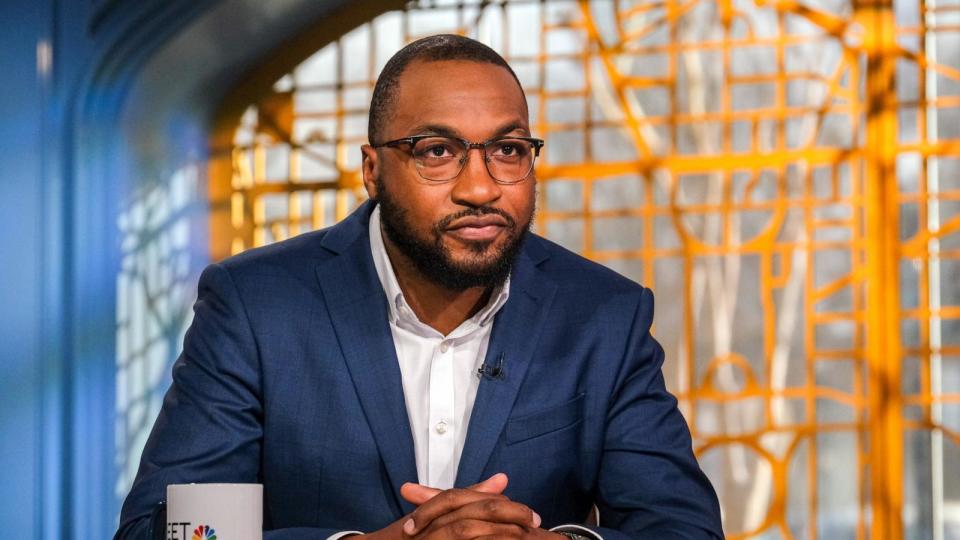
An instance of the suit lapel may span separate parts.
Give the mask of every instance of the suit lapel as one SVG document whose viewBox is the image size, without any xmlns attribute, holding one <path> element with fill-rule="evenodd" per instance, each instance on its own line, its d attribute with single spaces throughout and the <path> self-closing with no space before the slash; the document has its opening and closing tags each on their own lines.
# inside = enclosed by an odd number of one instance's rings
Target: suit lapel
<svg viewBox="0 0 960 540">
<path fill-rule="evenodd" d="M 503 353 L 503 379 L 484 379 L 480 382 L 472 413 L 465 444 L 459 464 L 455 486 L 465 487 L 483 480 L 481 476 L 509 416 L 528 368 L 534 357 L 536 347 L 556 291 L 556 286 L 535 265 L 547 256 L 536 237 L 530 237 L 512 270 L 510 298 L 496 317 L 485 361 L 492 366 Z"/>
<path fill-rule="evenodd" d="M 390 480 L 398 509 L 405 514 L 414 507 L 399 497 L 399 487 L 406 482 L 418 482 L 412 436 L 406 411 L 399 367 L 388 321 L 386 300 L 373 263 L 368 241 L 367 225 L 372 204 L 367 203 L 342 223 L 329 231 L 323 242 L 324 247 L 340 254 L 318 265 L 317 275 L 343 355 Z"/>
</svg>

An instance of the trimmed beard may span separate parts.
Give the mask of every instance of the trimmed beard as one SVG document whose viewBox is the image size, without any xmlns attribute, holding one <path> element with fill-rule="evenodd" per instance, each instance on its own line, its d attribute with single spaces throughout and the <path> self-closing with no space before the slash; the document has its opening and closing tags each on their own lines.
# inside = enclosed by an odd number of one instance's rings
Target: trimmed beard
<svg viewBox="0 0 960 540">
<path fill-rule="evenodd" d="M 383 233 L 412 263 L 417 270 L 435 284 L 452 291 L 461 291 L 476 287 L 498 287 L 505 282 L 525 239 L 532 221 L 532 214 L 520 227 L 511 216 L 499 209 L 487 206 L 467 209 L 445 217 L 431 227 L 432 238 L 426 239 L 417 236 L 408 218 L 408 211 L 397 204 L 395 199 L 379 176 L 376 181 L 378 195 L 376 201 L 380 207 L 381 224 Z M 490 241 L 467 242 L 468 250 L 476 257 L 465 263 L 453 260 L 449 249 L 443 244 L 443 235 L 449 225 L 455 220 L 470 216 L 481 216 L 488 214 L 497 214 L 506 221 L 507 242 L 495 249 Z"/>
</svg>

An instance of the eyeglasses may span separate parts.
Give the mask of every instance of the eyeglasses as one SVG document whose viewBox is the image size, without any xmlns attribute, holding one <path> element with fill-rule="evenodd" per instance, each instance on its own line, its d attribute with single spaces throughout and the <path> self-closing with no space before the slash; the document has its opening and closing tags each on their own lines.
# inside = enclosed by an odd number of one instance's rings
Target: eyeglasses
<svg viewBox="0 0 960 540">
<path fill-rule="evenodd" d="M 527 179 L 533 169 L 535 160 L 544 144 L 542 139 L 526 137 L 509 137 L 495 139 L 479 143 L 475 143 L 459 138 L 429 135 L 417 135 L 372 145 L 372 148 L 408 146 L 420 176 L 429 182 L 440 183 L 451 181 L 460 174 L 468 158 L 470 149 L 477 148 L 482 150 L 487 171 L 493 179 L 502 184 L 515 184 Z"/>
</svg>

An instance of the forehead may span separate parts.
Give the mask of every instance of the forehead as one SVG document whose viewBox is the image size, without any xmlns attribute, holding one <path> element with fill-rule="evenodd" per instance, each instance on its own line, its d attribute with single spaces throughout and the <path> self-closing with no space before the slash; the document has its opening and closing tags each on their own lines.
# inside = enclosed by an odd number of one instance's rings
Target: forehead
<svg viewBox="0 0 960 540">
<path fill-rule="evenodd" d="M 507 69 L 493 64 L 459 60 L 455 61 L 412 62 L 403 72 L 398 81 L 398 96 L 384 129 L 391 138 L 413 135 L 418 126 L 441 125 L 450 128 L 460 136 L 473 140 L 481 140 L 492 135 L 503 126 L 515 124 L 528 131 L 528 115 L 526 101 L 517 83 Z"/>
</svg>

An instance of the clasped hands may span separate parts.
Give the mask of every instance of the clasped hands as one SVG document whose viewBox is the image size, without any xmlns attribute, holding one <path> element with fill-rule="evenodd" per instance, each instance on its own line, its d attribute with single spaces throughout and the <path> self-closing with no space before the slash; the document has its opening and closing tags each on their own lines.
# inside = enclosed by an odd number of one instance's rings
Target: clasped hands
<svg viewBox="0 0 960 540">
<path fill-rule="evenodd" d="M 499 473 L 480 483 L 465 489 L 440 490 L 413 483 L 405 483 L 400 490 L 401 497 L 417 506 L 416 510 L 385 528 L 365 536 L 371 540 L 420 539 L 439 540 L 450 539 L 525 538 L 564 538 L 560 535 L 540 528 L 541 517 L 527 506 L 510 500 L 502 494 L 509 480 L 505 474 Z"/>
</svg>

